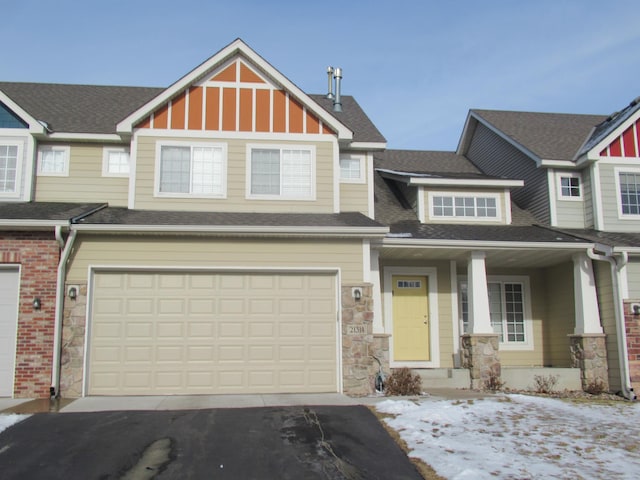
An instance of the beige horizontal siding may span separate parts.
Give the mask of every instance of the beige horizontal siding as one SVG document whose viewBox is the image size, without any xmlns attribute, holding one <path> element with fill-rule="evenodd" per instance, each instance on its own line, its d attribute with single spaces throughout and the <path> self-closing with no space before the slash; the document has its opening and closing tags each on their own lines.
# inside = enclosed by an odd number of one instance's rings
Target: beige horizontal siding
<svg viewBox="0 0 640 480">
<path fill-rule="evenodd" d="M 627 278 L 628 286 L 629 298 L 633 299 L 640 298 L 640 257 L 630 257 L 627 266 Z"/>
<path fill-rule="evenodd" d="M 356 211 L 368 215 L 369 211 L 368 206 L 368 186 L 365 184 L 358 184 L 342 183 L 340 186 L 340 211 L 345 212 Z"/>
<path fill-rule="evenodd" d="M 129 178 L 117 177 L 102 177 L 103 145 L 83 144 L 71 144 L 70 150 L 69 177 L 55 176 L 36 176 L 35 201 L 81 202 L 106 202 L 113 206 L 127 206 Z"/>
<path fill-rule="evenodd" d="M 274 267 L 299 269 L 312 268 L 340 268 L 343 283 L 358 283 L 363 281 L 362 248 L 362 241 L 354 240 L 257 239 L 241 239 L 192 237 L 106 236 L 80 235 L 76 241 L 76 247 L 68 269 L 68 283 L 87 281 L 88 267 L 97 265 L 101 266 L 116 265 L 124 268 L 129 267 L 204 268 L 259 267 L 270 268 Z"/>
<path fill-rule="evenodd" d="M 231 212 L 267 212 L 332 213 L 334 209 L 334 145 L 331 141 L 314 143 L 310 142 L 273 141 L 273 142 L 231 139 L 220 140 L 208 138 L 189 139 L 181 138 L 164 138 L 140 136 L 137 143 L 136 174 L 136 188 L 135 209 L 181 210 L 204 211 L 219 210 Z M 168 198 L 155 196 L 156 145 L 160 142 L 175 142 L 183 143 L 210 143 L 225 144 L 227 149 L 227 174 L 226 179 L 227 191 L 226 198 Z M 247 144 L 265 146 L 276 145 L 315 146 L 316 200 L 302 200 L 298 201 L 251 199 L 246 199 L 246 188 Z"/>
</svg>

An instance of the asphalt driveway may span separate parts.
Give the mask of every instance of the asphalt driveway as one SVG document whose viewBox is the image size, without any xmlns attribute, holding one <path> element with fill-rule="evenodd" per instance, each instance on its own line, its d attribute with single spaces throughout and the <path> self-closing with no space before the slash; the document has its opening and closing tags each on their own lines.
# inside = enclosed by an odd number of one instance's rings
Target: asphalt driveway
<svg viewBox="0 0 640 480">
<path fill-rule="evenodd" d="M 278 407 L 173 411 L 127 411 L 59 414 L 51 413 L 36 414 L 0 434 L 0 476 L 4 479 L 65 479 L 74 478 L 107 480 L 114 479 L 297 479 L 418 479 L 422 477 L 369 410 L 362 406 L 327 406 L 297 407 Z"/>
</svg>

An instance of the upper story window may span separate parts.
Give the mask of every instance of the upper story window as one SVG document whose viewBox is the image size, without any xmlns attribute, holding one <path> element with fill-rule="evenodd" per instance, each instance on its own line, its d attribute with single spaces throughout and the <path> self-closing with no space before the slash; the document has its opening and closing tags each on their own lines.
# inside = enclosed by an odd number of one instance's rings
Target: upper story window
<svg viewBox="0 0 640 480">
<path fill-rule="evenodd" d="M 310 200 L 314 198 L 315 192 L 315 150 L 310 147 L 264 147 L 248 146 L 249 153 L 248 166 L 248 198 L 255 198 Z"/>
<path fill-rule="evenodd" d="M 532 329 L 530 313 L 530 300 L 528 296 L 528 278 L 505 278 L 496 277 L 488 279 L 487 287 L 489 298 L 489 305 L 491 324 L 494 332 L 498 334 L 501 348 L 529 348 L 532 344 Z M 469 333 L 467 282 L 461 282 L 460 287 L 460 295 L 463 332 Z"/>
<path fill-rule="evenodd" d="M 38 155 L 38 175 L 43 176 L 69 176 L 69 166 L 70 148 L 67 146 L 43 146 L 39 148 Z"/>
<path fill-rule="evenodd" d="M 458 219 L 495 220 L 499 219 L 498 195 L 486 196 L 473 196 L 448 194 L 430 193 L 431 215 L 432 218 L 448 219 Z"/>
<path fill-rule="evenodd" d="M 559 199 L 564 200 L 578 200 L 582 199 L 581 175 L 578 173 L 558 173 L 559 195 Z"/>
<path fill-rule="evenodd" d="M 103 176 L 111 176 L 128 177 L 130 169 L 129 150 L 123 147 L 105 147 L 103 150 L 103 170 L 102 172 Z"/>
<path fill-rule="evenodd" d="M 159 149 L 157 175 L 157 191 L 159 195 L 174 196 L 191 196 L 222 197 L 226 195 L 226 149 L 225 145 L 209 144 L 159 144 Z"/>
<path fill-rule="evenodd" d="M 344 155 L 340 157 L 340 181 L 343 183 L 365 183 L 364 157 L 360 155 Z"/>
<path fill-rule="evenodd" d="M 619 211 L 624 216 L 640 216 L 640 171 L 617 171 L 617 180 L 619 191 Z"/>
<path fill-rule="evenodd" d="M 17 179 L 19 152 L 19 145 L 13 144 L 0 144 L 0 193 L 15 193 L 17 189 Z"/>
</svg>

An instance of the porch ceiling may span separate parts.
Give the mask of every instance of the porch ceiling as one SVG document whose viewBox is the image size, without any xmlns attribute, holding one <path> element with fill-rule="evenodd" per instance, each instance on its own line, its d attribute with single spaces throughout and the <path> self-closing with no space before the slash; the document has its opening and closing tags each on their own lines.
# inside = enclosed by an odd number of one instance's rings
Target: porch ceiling
<svg viewBox="0 0 640 480">
<path fill-rule="evenodd" d="M 538 249 L 532 248 L 485 248 L 481 247 L 473 248 L 390 246 L 384 246 L 379 248 L 381 260 L 390 261 L 414 262 L 419 261 L 455 261 L 459 263 L 466 263 L 472 251 L 482 251 L 486 253 L 486 266 L 496 268 L 500 267 L 537 268 L 543 268 L 572 261 L 572 256 L 576 253 L 585 252 L 585 248 Z"/>
</svg>

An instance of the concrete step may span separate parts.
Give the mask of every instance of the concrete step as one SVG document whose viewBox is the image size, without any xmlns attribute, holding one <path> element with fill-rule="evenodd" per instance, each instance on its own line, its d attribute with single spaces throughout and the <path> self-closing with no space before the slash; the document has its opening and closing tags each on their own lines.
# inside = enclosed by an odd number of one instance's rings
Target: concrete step
<svg viewBox="0 0 640 480">
<path fill-rule="evenodd" d="M 452 388 L 456 389 L 465 388 L 470 388 L 471 382 L 469 371 L 468 369 L 440 368 L 434 369 L 413 369 L 413 372 L 419 374 L 422 380 L 422 386 L 425 391 L 427 391 L 431 388 Z"/>
</svg>

